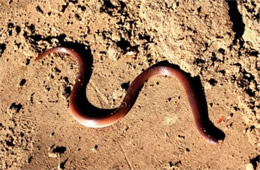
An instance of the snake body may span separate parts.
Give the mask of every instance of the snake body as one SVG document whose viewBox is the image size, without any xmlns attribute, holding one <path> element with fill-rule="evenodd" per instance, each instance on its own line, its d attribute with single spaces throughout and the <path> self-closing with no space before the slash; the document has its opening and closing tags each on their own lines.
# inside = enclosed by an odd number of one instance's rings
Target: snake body
<svg viewBox="0 0 260 170">
<path fill-rule="evenodd" d="M 202 116 L 202 111 L 200 102 L 198 99 L 195 88 L 192 83 L 190 77 L 183 71 L 179 69 L 169 66 L 152 66 L 145 70 L 132 81 L 120 106 L 116 109 L 110 114 L 105 116 L 98 116 L 92 115 L 86 111 L 83 98 L 86 98 L 85 93 L 86 88 L 88 81 L 85 75 L 86 69 L 86 60 L 84 60 L 83 56 L 73 49 L 66 47 L 57 47 L 45 51 L 36 58 L 36 61 L 41 59 L 49 54 L 54 53 L 63 53 L 67 54 L 71 56 L 78 62 L 79 66 L 79 73 L 74 86 L 70 95 L 69 106 L 73 117 L 81 124 L 88 127 L 97 128 L 105 127 L 111 125 L 116 122 L 123 118 L 128 112 L 131 108 L 134 103 L 139 90 L 144 83 L 151 77 L 156 75 L 171 76 L 177 78 L 181 83 L 188 97 L 189 104 L 190 104 L 196 126 L 199 132 L 205 139 L 214 144 L 218 143 L 218 141 L 213 135 L 209 134 L 206 127 L 205 122 Z"/>
</svg>

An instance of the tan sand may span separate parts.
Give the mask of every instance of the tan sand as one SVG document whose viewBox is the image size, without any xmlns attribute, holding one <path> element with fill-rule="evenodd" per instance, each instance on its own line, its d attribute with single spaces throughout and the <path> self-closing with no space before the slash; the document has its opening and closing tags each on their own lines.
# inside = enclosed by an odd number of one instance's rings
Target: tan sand
<svg viewBox="0 0 260 170">
<path fill-rule="evenodd" d="M 116 0 L 55 0 L 51 1 L 7 0 L 0 2 L 0 145 L 0 169 L 86 169 L 90 170 L 117 169 L 219 169 L 260 169 L 260 96 L 259 92 L 260 72 L 259 50 L 260 46 L 260 24 L 259 20 L 260 4 L 259 0 L 245 0 L 237 2 L 196 0 L 192 1 L 158 0 L 141 1 L 127 0 L 120 1 Z M 125 94 L 128 83 L 149 66 L 164 61 L 177 65 L 183 70 L 200 80 L 207 102 L 209 118 L 215 126 L 225 133 L 225 139 L 219 146 L 211 145 L 198 134 L 184 90 L 176 79 L 167 77 L 154 77 L 145 83 L 132 109 L 121 121 L 107 128 L 93 129 L 83 127 L 72 118 L 68 107 L 69 95 L 78 72 L 78 64 L 68 56 L 60 54 L 49 56 L 39 62 L 33 60 L 44 50 L 61 45 L 69 45 L 76 48 L 86 48 L 86 56 L 93 65 L 91 78 L 86 90 L 89 101 L 99 108 L 114 108 L 119 106 Z"/>
</svg>

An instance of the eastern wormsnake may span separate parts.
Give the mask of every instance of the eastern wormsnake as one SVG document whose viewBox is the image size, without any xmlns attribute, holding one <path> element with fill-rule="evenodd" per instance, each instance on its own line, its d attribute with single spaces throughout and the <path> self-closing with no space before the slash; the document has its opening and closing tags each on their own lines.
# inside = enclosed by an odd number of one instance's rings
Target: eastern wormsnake
<svg viewBox="0 0 260 170">
<path fill-rule="evenodd" d="M 74 86 L 70 95 L 69 106 L 73 117 L 80 123 L 85 126 L 95 128 L 105 127 L 110 125 L 118 121 L 125 116 L 135 102 L 135 98 L 139 90 L 143 84 L 145 82 L 151 77 L 157 75 L 171 76 L 177 78 L 181 83 L 188 97 L 189 104 L 190 104 L 196 126 L 200 134 L 207 140 L 211 143 L 216 144 L 218 143 L 218 139 L 209 134 L 206 127 L 205 123 L 202 118 L 200 102 L 198 100 L 197 95 L 189 77 L 186 73 L 179 69 L 168 66 L 152 66 L 137 76 L 134 80 L 130 85 L 124 98 L 121 104 L 114 112 L 109 115 L 102 117 L 93 117 L 82 108 L 80 104 L 80 97 L 83 95 L 78 93 L 86 90 L 87 82 L 85 74 L 86 65 L 86 61 L 84 60 L 83 56 L 73 49 L 66 47 L 58 47 L 47 50 L 38 56 L 35 60 L 37 61 L 47 55 L 51 53 L 64 53 L 69 55 L 76 59 L 79 65 L 79 74 L 77 78 Z"/>
</svg>

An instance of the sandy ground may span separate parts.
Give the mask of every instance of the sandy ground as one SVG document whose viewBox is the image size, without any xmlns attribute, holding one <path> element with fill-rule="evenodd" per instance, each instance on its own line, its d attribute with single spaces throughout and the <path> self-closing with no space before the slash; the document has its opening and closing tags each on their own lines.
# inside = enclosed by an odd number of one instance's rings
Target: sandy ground
<svg viewBox="0 0 260 170">
<path fill-rule="evenodd" d="M 221 1 L 209 2 L 205 0 L 184 1 L 180 0 L 118 1 L 110 0 L 55 0 L 51 1 L 41 0 L 37 1 L 27 0 L 8 0 L 0 2 L 0 111 L 0 169 L 150 169 L 260 169 L 260 96 L 259 92 L 260 70 L 259 50 L 260 46 L 260 4 L 259 0 Z M 209 117 L 213 124 L 225 134 L 224 140 L 218 145 L 209 144 L 197 132 L 186 95 L 181 85 L 176 79 L 168 77 L 153 77 L 144 85 L 132 109 L 121 121 L 109 127 L 100 129 L 85 128 L 73 119 L 68 108 L 69 95 L 74 84 L 78 71 L 78 64 L 65 54 L 51 55 L 39 62 L 33 60 L 44 50 L 61 45 L 82 49 L 92 64 L 90 81 L 86 89 L 88 99 L 94 105 L 100 108 L 115 108 L 119 106 L 124 96 L 129 83 L 146 68 L 161 61 L 166 61 L 176 65 L 193 77 L 200 80 L 207 103 Z"/>
</svg>

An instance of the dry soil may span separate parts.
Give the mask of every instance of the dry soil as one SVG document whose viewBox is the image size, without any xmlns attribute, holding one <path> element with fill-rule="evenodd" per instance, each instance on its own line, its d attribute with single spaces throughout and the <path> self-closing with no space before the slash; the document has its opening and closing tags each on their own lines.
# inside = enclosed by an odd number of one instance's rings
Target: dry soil
<svg viewBox="0 0 260 170">
<path fill-rule="evenodd" d="M 0 169 L 137 169 L 245 169 L 249 170 L 260 169 L 260 92 L 260 62 L 259 58 L 260 40 L 260 0 L 222 1 L 192 0 L 127 0 L 51 0 L 1 0 L 0 5 L 0 162 Z M 174 64 L 200 81 L 208 107 L 208 115 L 213 124 L 226 135 L 220 145 L 211 145 L 197 133 L 186 94 L 181 85 L 176 79 L 167 77 L 154 77 L 144 84 L 132 109 L 121 121 L 109 127 L 100 129 L 91 129 L 82 126 L 71 117 L 68 104 L 69 96 L 78 72 L 78 64 L 67 55 L 58 54 L 49 56 L 39 62 L 33 61 L 43 50 L 63 45 L 83 50 L 90 63 L 91 78 L 86 89 L 88 99 L 94 106 L 105 109 L 114 108 L 119 106 L 131 81 L 146 68 L 162 61 Z"/>
</svg>

